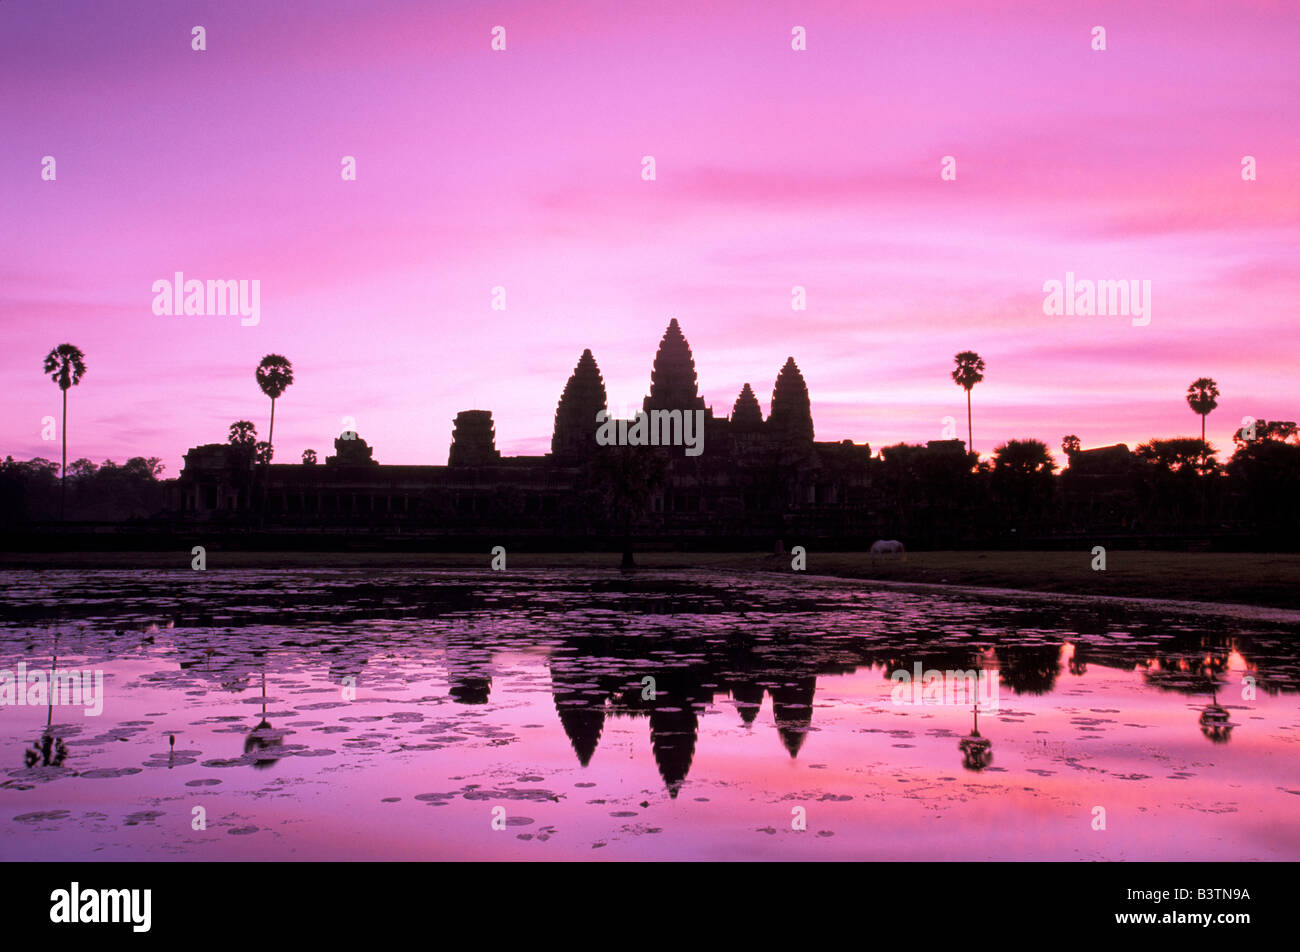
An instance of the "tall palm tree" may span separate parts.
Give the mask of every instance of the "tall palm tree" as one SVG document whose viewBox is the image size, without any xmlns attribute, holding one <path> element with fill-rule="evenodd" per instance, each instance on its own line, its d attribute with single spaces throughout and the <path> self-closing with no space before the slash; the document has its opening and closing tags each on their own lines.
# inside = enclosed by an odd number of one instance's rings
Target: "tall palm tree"
<svg viewBox="0 0 1300 952">
<path fill-rule="evenodd" d="M 971 410 L 971 391 L 976 384 L 982 381 L 985 364 L 978 354 L 972 351 L 966 351 L 955 355 L 956 368 L 952 373 L 952 379 L 966 390 L 968 405 L 968 452 L 974 452 Z"/>
<path fill-rule="evenodd" d="M 1189 387 L 1186 396 L 1187 403 L 1194 412 L 1201 416 L 1202 424 L 1202 430 L 1201 441 L 1205 443 L 1205 432 L 1206 418 L 1217 406 L 1217 399 L 1220 395 L 1216 382 L 1212 378 L 1202 377 L 1193 382 Z"/>
<path fill-rule="evenodd" d="M 267 443 L 273 448 L 274 413 L 275 402 L 294 381 L 292 366 L 288 359 L 278 354 L 267 354 L 256 368 L 256 379 L 263 393 L 271 399 L 271 409 L 270 424 Z"/>
<path fill-rule="evenodd" d="M 61 388 L 63 405 L 62 456 L 60 475 L 60 519 L 63 519 L 66 494 L 66 444 L 67 392 L 70 387 L 78 385 L 86 370 L 83 352 L 74 345 L 63 343 L 51 350 L 44 360 L 44 371 Z"/>
</svg>

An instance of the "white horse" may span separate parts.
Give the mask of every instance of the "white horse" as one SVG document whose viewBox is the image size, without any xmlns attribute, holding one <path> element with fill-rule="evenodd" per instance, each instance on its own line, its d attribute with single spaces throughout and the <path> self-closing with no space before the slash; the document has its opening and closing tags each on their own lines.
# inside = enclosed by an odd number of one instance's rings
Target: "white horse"
<svg viewBox="0 0 1300 952">
<path fill-rule="evenodd" d="M 905 559 L 906 551 L 902 543 L 896 540 L 878 540 L 872 544 L 870 551 L 873 561 L 877 555 L 896 555 Z"/>
</svg>

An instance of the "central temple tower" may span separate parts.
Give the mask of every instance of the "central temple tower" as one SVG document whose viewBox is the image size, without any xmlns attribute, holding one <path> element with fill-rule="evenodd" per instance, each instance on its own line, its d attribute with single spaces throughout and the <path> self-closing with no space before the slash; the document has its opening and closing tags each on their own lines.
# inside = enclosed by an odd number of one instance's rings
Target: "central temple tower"
<svg viewBox="0 0 1300 952">
<path fill-rule="evenodd" d="M 692 354 L 688 343 L 682 333 L 677 320 L 673 318 L 668 325 L 660 344 L 653 363 L 650 392 L 643 401 L 643 410 L 685 410 L 706 409 L 703 398 L 698 395 L 697 377 Z"/>
</svg>

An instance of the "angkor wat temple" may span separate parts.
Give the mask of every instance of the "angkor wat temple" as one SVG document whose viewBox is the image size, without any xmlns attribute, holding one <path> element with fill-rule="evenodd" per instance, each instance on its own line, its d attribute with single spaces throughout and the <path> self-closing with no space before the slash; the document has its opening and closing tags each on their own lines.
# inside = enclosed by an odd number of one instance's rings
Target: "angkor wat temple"
<svg viewBox="0 0 1300 952">
<path fill-rule="evenodd" d="M 601 447 L 596 441 L 598 412 L 608 407 L 604 382 L 592 351 L 584 350 L 559 397 L 549 455 L 504 457 L 497 451 L 491 410 L 471 409 L 456 414 L 447 465 L 411 466 L 381 465 L 359 433 L 343 432 L 323 464 L 258 464 L 237 444 L 207 444 L 189 450 L 176 486 L 175 508 L 186 522 L 234 528 L 255 524 L 262 530 L 349 532 L 445 540 L 468 539 L 578 546 L 616 534 L 677 544 L 707 538 L 708 543 L 771 543 L 794 532 L 800 538 L 868 538 L 879 526 L 868 500 L 870 447 L 862 444 L 815 441 L 807 386 L 792 357 L 778 372 L 766 420 L 749 382 L 741 389 L 729 416 L 715 416 L 699 394 L 694 358 L 675 318 L 666 329 L 654 360 L 643 411 L 703 411 L 703 454 L 690 457 L 674 446 Z"/>
</svg>

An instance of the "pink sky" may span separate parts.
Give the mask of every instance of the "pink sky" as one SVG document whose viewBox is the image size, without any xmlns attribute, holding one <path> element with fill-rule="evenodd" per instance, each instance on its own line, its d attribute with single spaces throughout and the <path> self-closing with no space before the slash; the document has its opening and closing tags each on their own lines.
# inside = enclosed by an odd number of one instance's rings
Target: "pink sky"
<svg viewBox="0 0 1300 952">
<path fill-rule="evenodd" d="M 809 384 L 817 438 L 886 444 L 941 438 L 945 415 L 965 438 L 965 395 L 949 378 L 954 352 L 974 348 L 989 366 L 974 394 L 976 449 L 1012 438 L 1079 435 L 1086 446 L 1200 432 L 1182 394 L 1196 376 L 1215 377 L 1223 393 L 1207 434 L 1223 450 L 1243 416 L 1296 419 L 1300 284 L 1300 15 L 1286 2 L 1032 4 L 642 3 L 219 2 L 0 3 L 0 385 L 5 395 L 0 454 L 59 458 L 59 443 L 41 441 L 41 417 L 59 414 L 59 389 L 40 374 L 43 354 L 65 340 L 84 349 L 90 372 L 69 397 L 69 459 L 159 455 L 174 476 L 188 446 L 223 440 L 231 420 L 252 418 L 264 437 L 269 406 L 252 377 L 258 359 L 273 351 L 291 358 L 298 380 L 277 405 L 277 460 L 292 463 L 307 446 L 325 456 L 348 415 L 383 463 L 444 463 L 456 411 L 491 408 L 504 454 L 546 452 L 557 398 L 583 347 L 594 350 L 615 409 L 639 404 L 663 327 L 677 316 L 693 348 L 703 396 L 722 415 L 749 381 L 767 412 L 776 372 L 792 354 Z M 261 280 L 261 324 L 244 328 L 237 317 L 154 316 L 152 283 L 180 269 L 188 278 Z M 1152 281 L 1152 321 L 1144 328 L 1121 316 L 1044 316 L 1044 280 L 1082 277 Z M 957 181 L 940 181 L 941 156 L 957 157 Z M 808 310 L 791 311 L 791 286 L 807 287 Z M 1242 156 L 1256 157 L 1259 181 L 1241 181 Z M 641 156 L 656 157 L 657 181 L 641 181 Z M 207 51 L 190 50 L 193 25 L 207 28 Z M 807 27 L 808 50 L 790 50 L 794 25 Z M 1106 26 L 1107 51 L 1090 49 L 1092 26 Z M 342 156 L 357 157 L 357 181 L 341 180 Z M 507 51 L 490 50 L 490 30 L 506 26 Z M 57 181 L 41 181 L 42 156 L 56 157 Z M 491 310 L 492 287 L 506 287 L 506 311 Z"/>
</svg>

